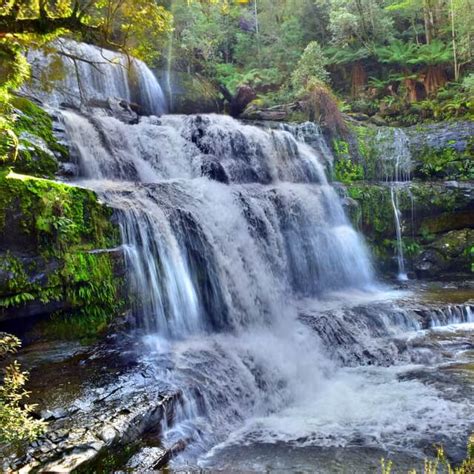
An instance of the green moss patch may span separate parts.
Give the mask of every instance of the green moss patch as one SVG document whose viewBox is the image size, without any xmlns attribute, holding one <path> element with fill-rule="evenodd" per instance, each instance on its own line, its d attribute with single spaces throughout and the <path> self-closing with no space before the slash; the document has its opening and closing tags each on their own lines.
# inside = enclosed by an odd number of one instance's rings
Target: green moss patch
<svg viewBox="0 0 474 474">
<path fill-rule="evenodd" d="M 14 318 L 16 314 L 28 313 L 28 307 L 34 306 L 36 312 L 54 313 L 48 331 L 58 337 L 84 337 L 101 331 L 115 314 L 123 307 L 121 292 L 123 281 L 116 268 L 122 264 L 120 251 L 112 250 L 120 244 L 118 229 L 110 221 L 112 211 L 99 203 L 94 192 L 56 182 L 3 171 L 0 176 L 0 320 Z"/>
<path fill-rule="evenodd" d="M 64 146 L 58 143 L 53 133 L 53 125 L 52 120 L 48 113 L 28 99 L 20 97 L 13 97 L 10 104 L 13 110 L 11 123 L 7 132 L 6 128 L 0 135 L 0 166 L 12 168 L 17 172 L 43 177 L 52 177 L 58 170 L 58 160 L 65 160 L 69 152 Z"/>
</svg>

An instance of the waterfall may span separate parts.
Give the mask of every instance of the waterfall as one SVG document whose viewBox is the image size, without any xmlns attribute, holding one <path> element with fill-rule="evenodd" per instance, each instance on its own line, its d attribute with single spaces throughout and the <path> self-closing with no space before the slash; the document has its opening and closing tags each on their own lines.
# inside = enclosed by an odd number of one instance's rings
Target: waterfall
<svg viewBox="0 0 474 474">
<path fill-rule="evenodd" d="M 396 232 L 397 248 L 398 279 L 403 281 L 408 279 L 405 267 L 405 261 L 403 245 L 403 233 L 401 215 L 399 204 L 399 191 L 400 187 L 411 181 L 411 154 L 408 145 L 408 138 L 402 129 L 382 129 L 378 133 L 376 141 L 381 151 L 382 161 L 382 173 L 385 181 L 390 184 L 390 190 L 391 202 L 394 214 L 394 223 Z"/>
<path fill-rule="evenodd" d="M 23 92 L 55 107 L 63 104 L 77 108 L 96 106 L 110 98 L 122 99 L 130 103 L 137 103 L 144 114 L 151 114 L 160 115 L 166 112 L 167 108 L 164 95 L 158 82 L 147 66 L 141 61 L 123 54 L 95 46 L 66 39 L 61 39 L 54 42 L 50 47 L 54 49 L 54 55 L 49 50 L 31 49 L 27 56 L 32 69 L 32 80 L 23 88 Z"/>
<path fill-rule="evenodd" d="M 103 180 L 94 184 L 108 203 L 118 210 L 131 276 L 133 292 L 140 295 L 137 310 L 145 326 L 167 336 L 181 337 L 198 331 L 241 327 L 256 321 L 265 321 L 279 314 L 283 297 L 315 296 L 346 287 L 369 288 L 372 283 L 372 270 L 366 250 L 358 235 L 349 225 L 337 195 L 326 179 L 321 156 L 308 146 L 298 141 L 287 131 L 262 129 L 242 125 L 231 118 L 218 116 L 164 116 L 160 120 L 144 118 L 136 125 L 125 124 L 108 116 L 87 118 L 71 111 L 64 111 L 63 116 L 83 177 Z"/>
<path fill-rule="evenodd" d="M 430 318 L 416 310 L 404 311 L 395 306 L 375 282 L 371 262 L 363 241 L 346 218 L 339 196 L 327 180 L 326 169 L 331 168 L 332 156 L 320 130 L 312 124 L 267 128 L 247 125 L 228 117 L 216 115 L 141 116 L 130 124 L 96 108 L 58 109 L 78 172 L 74 183 L 95 190 L 106 204 L 113 208 L 120 227 L 137 335 L 144 335 L 142 349 L 151 391 L 179 394 L 179 399 L 162 420 L 160 442 L 167 449 L 179 441 L 187 445 L 175 466 L 212 466 L 213 449 L 258 444 L 302 448 L 309 446 L 377 446 L 410 450 L 412 438 L 406 435 L 416 427 L 415 439 L 421 443 L 428 435 L 454 423 L 449 435 L 464 437 L 470 417 L 469 406 L 440 396 L 436 388 L 409 377 L 399 378 L 399 369 L 384 367 L 393 363 L 419 363 L 434 353 L 422 345 L 411 344 L 413 333 L 441 324 L 472 321 L 471 308 L 456 307 Z M 112 80 L 106 87 L 96 83 L 95 71 L 84 65 L 76 78 L 71 70 L 62 83 L 73 92 L 79 80 L 88 96 L 104 100 L 111 95 L 133 99 L 134 94 L 143 98 L 140 105 L 163 104 L 161 91 L 148 69 L 142 69 L 137 80 L 126 75 L 122 66 L 108 62 L 105 68 Z M 386 153 L 396 159 L 387 161 L 394 190 L 393 203 L 402 240 L 395 186 L 404 179 L 409 161 L 403 149 L 404 137 L 396 132 L 395 149 Z M 52 107 L 67 100 L 61 91 L 44 96 Z M 90 46 L 89 57 L 108 53 Z"/>
</svg>

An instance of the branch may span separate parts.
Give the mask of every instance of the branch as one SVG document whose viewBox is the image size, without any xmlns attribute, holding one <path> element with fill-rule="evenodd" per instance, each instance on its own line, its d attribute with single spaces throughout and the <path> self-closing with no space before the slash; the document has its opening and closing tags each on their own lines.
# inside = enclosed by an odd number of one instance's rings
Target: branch
<svg viewBox="0 0 474 474">
<path fill-rule="evenodd" d="M 67 29 L 73 31 L 89 32 L 93 31 L 97 31 L 97 28 L 86 25 L 76 16 L 72 16 L 64 18 L 58 18 L 42 17 L 31 19 L 19 19 L 15 16 L 11 15 L 0 16 L 0 35 L 11 34 L 19 34 L 34 33 L 43 34 L 52 33 L 60 29 Z"/>
</svg>

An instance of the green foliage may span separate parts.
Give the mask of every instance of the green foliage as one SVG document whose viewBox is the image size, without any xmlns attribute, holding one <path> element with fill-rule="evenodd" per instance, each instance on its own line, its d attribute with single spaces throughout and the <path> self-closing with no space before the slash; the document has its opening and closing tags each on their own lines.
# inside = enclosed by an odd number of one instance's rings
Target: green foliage
<svg viewBox="0 0 474 474">
<path fill-rule="evenodd" d="M 24 388 L 27 378 L 27 373 L 23 371 L 17 361 L 13 361 L 2 368 L 2 379 L 0 385 L 0 443 L 4 443 L 18 445 L 25 442 L 32 441 L 45 431 L 47 425 L 42 421 L 31 418 L 31 412 L 36 407 L 23 403 L 30 394 Z M 15 353 L 21 344 L 18 338 L 6 333 L 0 333 L 0 362 L 4 362 L 8 355 Z"/>
<path fill-rule="evenodd" d="M 462 85 L 466 92 L 471 98 L 474 97 L 474 73 L 471 73 L 464 78 L 463 81 Z"/>
<path fill-rule="evenodd" d="M 362 180 L 363 178 L 363 167 L 359 164 L 352 161 L 348 159 L 342 159 L 338 161 L 337 160 L 334 171 L 334 175 L 336 180 L 346 184 L 350 184 L 355 181 Z"/>
<path fill-rule="evenodd" d="M 449 146 L 441 149 L 426 148 L 420 157 L 422 164 L 420 171 L 423 176 L 429 179 L 445 179 L 468 180 L 474 179 L 474 147 L 472 139 L 471 142 L 464 152 L 459 152 L 454 148 Z"/>
<path fill-rule="evenodd" d="M 329 74 L 325 68 L 327 61 L 320 46 L 316 41 L 312 41 L 305 49 L 291 77 L 292 84 L 296 91 L 306 87 L 310 81 L 315 80 L 325 83 L 329 78 Z"/>
<path fill-rule="evenodd" d="M 168 56 L 162 66 L 194 76 L 203 76 L 211 82 L 224 84 L 233 92 L 240 84 L 247 84 L 255 88 L 263 104 L 274 105 L 301 99 L 308 91 L 306 85 L 310 79 L 325 83 L 331 82 L 336 92 L 364 98 L 370 104 L 371 114 L 392 109 L 379 101 L 385 97 L 398 102 L 389 115 L 389 121 L 409 124 L 417 122 L 417 111 L 407 107 L 407 102 L 415 103 L 428 95 L 431 100 L 446 81 L 472 71 L 472 35 L 469 29 L 472 18 L 472 9 L 468 8 L 469 0 L 454 0 L 450 2 L 429 2 L 380 0 L 336 0 L 320 1 L 308 0 L 208 1 L 176 0 L 170 3 L 174 19 L 174 31 L 169 35 Z M 435 118 L 426 106 L 422 118 L 428 120 L 448 115 L 465 116 L 470 101 L 466 90 L 461 90 L 465 102 L 458 100 Z M 371 85 L 367 87 L 367 77 L 371 77 Z M 457 61 L 454 65 L 454 47 Z M 317 45 L 325 45 L 324 51 Z"/>
<path fill-rule="evenodd" d="M 361 164 L 352 161 L 348 142 L 341 139 L 333 140 L 333 148 L 336 159 L 334 170 L 334 179 L 345 184 L 351 184 L 355 181 L 358 181 L 364 179 L 364 170 Z"/>
<path fill-rule="evenodd" d="M 348 46 L 343 48 L 337 47 L 332 46 L 324 50 L 325 56 L 326 54 L 328 64 L 346 64 L 355 62 L 360 61 L 366 59 L 370 56 L 370 51 L 365 47 L 360 47 Z"/>
<path fill-rule="evenodd" d="M 219 83 L 224 84 L 231 93 L 235 92 L 239 86 L 245 85 L 249 85 L 258 90 L 269 88 L 271 88 L 279 82 L 279 72 L 276 68 L 264 69 L 255 68 L 241 73 L 233 64 L 225 64 L 216 64 L 216 77 Z"/>
<path fill-rule="evenodd" d="M 17 209 L 20 215 L 17 223 L 20 233 L 34 240 L 37 244 L 41 253 L 47 256 L 56 255 L 66 248 L 77 248 L 82 249 L 105 248 L 116 245 L 118 238 L 117 230 L 113 227 L 109 220 L 111 211 L 100 205 L 95 194 L 91 191 L 48 180 L 19 175 L 4 170 L 0 175 L 0 229 L 2 229 L 8 212 Z"/>
<path fill-rule="evenodd" d="M 454 467 L 453 468 L 447 457 L 442 446 L 436 446 L 436 458 L 432 460 L 425 459 L 423 470 L 423 474 L 471 474 L 474 470 L 474 433 L 468 439 L 466 459 L 458 466 Z M 386 461 L 382 458 L 381 463 L 382 474 L 391 474 L 394 466 L 392 461 Z M 408 474 L 416 474 L 416 470 L 410 470 Z"/>
<path fill-rule="evenodd" d="M 450 62 L 452 59 L 452 52 L 442 41 L 438 40 L 434 40 L 429 44 L 424 44 L 418 47 L 416 57 L 411 60 L 411 63 L 416 64 L 421 63 L 432 66 Z"/>
<path fill-rule="evenodd" d="M 83 337 L 102 330 L 105 324 L 120 311 L 124 303 L 121 295 L 122 279 L 114 275 L 113 255 L 108 252 L 98 252 L 94 249 L 114 247 L 119 244 L 118 229 L 110 223 L 111 211 L 98 203 L 96 195 L 90 191 L 46 180 L 3 172 L 0 176 L 0 229 L 13 213 L 16 217 L 15 225 L 8 232 L 14 232 L 18 239 L 31 247 L 38 256 L 38 261 L 23 260 L 8 253 L 0 256 L 0 269 L 10 277 L 0 285 L 0 311 L 22 306 L 32 300 L 46 304 L 59 300 L 69 310 L 56 317 L 54 327 L 63 327 L 54 334 L 72 337 Z M 51 268 L 40 281 L 31 276 L 37 274 L 37 264 L 44 268 Z"/>
<path fill-rule="evenodd" d="M 376 52 L 379 60 L 383 63 L 397 64 L 403 67 L 410 65 L 418 59 L 417 53 L 418 49 L 417 45 L 412 43 L 407 43 L 397 40 L 386 46 L 377 48 Z"/>
<path fill-rule="evenodd" d="M 10 167 L 17 172 L 26 173 L 37 176 L 51 177 L 57 172 L 58 166 L 56 156 L 62 159 L 68 155 L 65 147 L 59 144 L 53 134 L 52 125 L 52 120 L 46 112 L 32 102 L 22 97 L 10 96 L 8 121 L 4 120 L 3 134 L 0 132 L 0 167 Z"/>
</svg>

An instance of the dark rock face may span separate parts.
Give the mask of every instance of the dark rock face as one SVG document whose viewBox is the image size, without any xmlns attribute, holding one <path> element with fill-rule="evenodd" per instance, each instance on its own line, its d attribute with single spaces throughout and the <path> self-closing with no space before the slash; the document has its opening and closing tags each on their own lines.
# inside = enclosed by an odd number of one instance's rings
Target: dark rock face
<svg viewBox="0 0 474 474">
<path fill-rule="evenodd" d="M 124 275 L 124 266 L 118 226 L 112 223 L 112 211 L 99 203 L 97 195 L 92 191 L 41 178 L 57 172 L 59 158 L 63 169 L 68 169 L 69 152 L 62 142 L 65 137 L 64 126 L 57 116 L 51 116 L 38 106 L 24 98 L 17 98 L 15 103 L 22 114 L 17 126 L 23 137 L 22 144 L 25 148 L 19 155 L 13 170 L 27 175 L 13 173 L 7 168 L 0 169 L 0 323 L 15 321 L 21 318 L 32 318 L 58 312 L 70 314 L 88 307 L 109 315 L 116 314 L 112 308 L 117 301 L 121 301 L 121 292 Z M 116 104 L 121 113 L 125 113 L 128 109 Z M 51 169 L 44 164 L 45 159 L 47 164 L 55 163 Z M 23 324 L 13 329 L 20 329 Z"/>
<path fill-rule="evenodd" d="M 136 104 L 127 102 L 126 100 L 120 99 L 109 98 L 106 100 L 100 100 L 96 99 L 88 102 L 87 107 L 98 108 L 109 113 L 113 117 L 127 124 L 134 124 L 138 123 L 141 112 L 140 106 Z"/>
<path fill-rule="evenodd" d="M 206 155 L 202 160 L 201 169 L 202 176 L 206 176 L 211 179 L 225 184 L 229 184 L 229 179 L 221 163 L 214 157 L 210 155 Z"/>
<path fill-rule="evenodd" d="M 410 139 L 410 148 L 414 156 L 420 153 L 427 147 L 439 150 L 449 146 L 457 151 L 461 152 L 467 149 L 470 141 L 474 135 L 474 122 L 443 122 L 441 123 L 410 127 L 405 130 Z"/>
<path fill-rule="evenodd" d="M 406 130 L 409 141 L 409 146 L 412 157 L 415 177 L 426 179 L 438 178 L 445 179 L 474 179 L 474 122 L 448 122 L 436 124 L 411 127 Z"/>
<path fill-rule="evenodd" d="M 249 86 L 240 86 L 237 91 L 230 101 L 230 115 L 234 117 L 240 116 L 245 109 L 257 96 L 255 90 Z"/>
<path fill-rule="evenodd" d="M 460 230 L 454 230 L 446 233 L 437 238 L 418 254 L 414 259 L 414 268 L 419 276 L 427 276 L 440 275 L 448 273 L 462 273 L 469 274 L 472 270 L 471 266 L 474 261 L 474 256 L 471 251 L 474 247 L 474 229 L 464 229 Z"/>
</svg>

